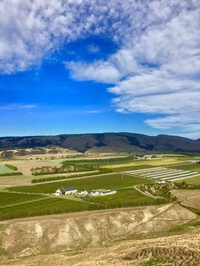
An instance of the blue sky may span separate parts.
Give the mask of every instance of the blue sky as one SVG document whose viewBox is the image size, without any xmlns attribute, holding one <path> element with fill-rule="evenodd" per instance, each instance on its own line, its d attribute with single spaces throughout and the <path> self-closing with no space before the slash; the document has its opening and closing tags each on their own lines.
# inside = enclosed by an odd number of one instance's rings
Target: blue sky
<svg viewBox="0 0 200 266">
<path fill-rule="evenodd" d="M 116 132 L 132 132 L 152 135 L 165 134 L 178 135 L 196 139 L 200 137 L 200 18 L 200 2 L 196 0 L 145 0 L 108 1 L 104 0 L 16 0 L 1 0 L 0 5 L 0 136 L 47 135 L 79 133 Z"/>
</svg>

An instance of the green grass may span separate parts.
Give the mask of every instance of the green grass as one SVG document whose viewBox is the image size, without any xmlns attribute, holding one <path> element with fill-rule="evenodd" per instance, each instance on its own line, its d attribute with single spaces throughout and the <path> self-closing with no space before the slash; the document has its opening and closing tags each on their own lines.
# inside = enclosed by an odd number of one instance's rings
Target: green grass
<svg viewBox="0 0 200 266">
<path fill-rule="evenodd" d="M 89 189 L 99 189 L 103 188 L 106 189 L 113 188 L 117 189 L 136 185 L 141 184 L 152 182 L 152 181 L 146 179 L 134 177 L 132 176 L 123 175 L 123 180 L 125 181 L 122 181 L 122 175 L 120 174 L 108 174 L 110 175 L 105 175 L 92 177 L 88 178 L 83 178 L 76 180 L 71 180 L 71 179 L 67 181 L 50 183 L 31 186 L 25 186 L 8 188 L 9 191 L 30 192 L 28 193 L 54 193 L 59 187 L 68 186 L 74 186 L 78 189 L 80 190 Z"/>
<path fill-rule="evenodd" d="M 169 168 L 171 168 L 181 170 L 185 170 L 197 172 L 200 172 L 200 164 L 196 163 L 185 163 L 187 164 L 177 165 L 169 166 Z"/>
<path fill-rule="evenodd" d="M 36 200 L 41 195 L 37 195 L 14 193 L 0 193 L 0 201 L 6 194 L 7 198 L 4 204 L 5 206 L 0 213 L 0 220 L 19 218 L 33 216 L 45 215 L 61 213 L 76 212 L 89 210 L 93 210 L 115 208 L 134 206 L 139 206 L 160 204 L 166 202 L 163 200 L 156 200 L 141 194 L 133 188 L 129 188 L 132 186 L 146 183 L 151 181 L 145 179 L 124 175 L 122 180 L 122 174 L 108 174 L 110 175 L 105 175 L 62 182 L 49 183 L 31 186 L 13 187 L 7 190 L 14 191 L 36 193 L 54 193 L 59 187 L 66 186 L 74 186 L 78 189 L 82 190 L 87 189 L 106 189 L 113 188 L 117 189 L 117 193 L 113 195 L 99 197 L 95 198 L 96 197 L 89 198 L 84 201 L 80 201 L 68 198 L 67 196 L 57 197 L 47 197 Z M 17 204 L 14 206 L 6 207 L 6 203 L 8 205 L 13 203 Z M 32 200 L 32 202 L 27 202 L 28 200 Z"/>
<path fill-rule="evenodd" d="M 12 170 L 16 171 L 17 169 L 17 167 L 9 164 L 5 164 L 5 168 L 6 167 Z"/>
<path fill-rule="evenodd" d="M 200 175 L 192 178 L 190 178 L 180 180 L 176 180 L 177 183 L 180 183 L 184 181 L 188 183 L 189 184 L 200 184 Z"/>
<path fill-rule="evenodd" d="M 151 258 L 149 261 L 144 263 L 140 264 L 140 266 L 156 266 L 169 265 L 167 262 L 167 260 L 165 260 L 157 258 Z"/>
<path fill-rule="evenodd" d="M 143 164 L 143 165 L 128 166 L 124 166 L 124 165 L 120 167 L 114 168 L 112 168 L 112 171 L 120 172 L 125 171 L 137 170 L 142 169 L 156 167 L 152 165 L 152 166 L 147 164 Z"/>
<path fill-rule="evenodd" d="M 10 205 L 19 204 L 25 202 L 39 199 L 44 198 L 45 198 L 45 196 L 39 195 L 30 194 L 12 193 L 4 192 L 0 192 L 0 208 Z"/>
<path fill-rule="evenodd" d="M 14 173 L 14 170 L 12 170 L 8 168 L 3 165 L 0 164 L 0 174 L 13 173 Z"/>
<path fill-rule="evenodd" d="M 92 197 L 87 199 L 86 201 L 93 202 L 100 204 L 106 207 L 107 208 L 116 208 L 132 206 L 137 206 L 154 205 L 163 203 L 167 203 L 166 202 L 165 200 L 159 200 L 151 198 L 142 194 L 133 188 L 129 188 L 125 189 L 122 189 L 118 190 L 116 194 L 105 196 Z"/>
<path fill-rule="evenodd" d="M 0 212 L 0 220 L 6 220 L 20 218 L 36 216 L 55 214 L 74 212 L 84 211 L 89 210 L 94 207 L 93 206 L 93 205 L 83 202 L 74 201 L 63 199 L 46 197 L 46 199 L 44 200 L 32 202 L 10 207 L 3 208 Z"/>
</svg>

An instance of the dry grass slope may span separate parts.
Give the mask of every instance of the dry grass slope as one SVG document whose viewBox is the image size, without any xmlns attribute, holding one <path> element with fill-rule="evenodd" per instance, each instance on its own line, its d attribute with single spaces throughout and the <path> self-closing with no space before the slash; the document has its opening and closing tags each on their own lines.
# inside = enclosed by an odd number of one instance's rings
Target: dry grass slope
<svg viewBox="0 0 200 266">
<path fill-rule="evenodd" d="M 169 266 L 200 266 L 200 228 L 198 229 L 192 229 L 188 232 L 181 235 L 142 240 L 131 240 L 120 243 L 116 243 L 111 245 L 106 245 L 99 247 L 93 247 L 86 250 L 73 251 L 69 252 L 64 251 L 60 253 L 52 254 L 45 254 L 36 256 L 26 257 L 0 261 L 0 266 L 6 266 L 10 265 L 15 266 L 44 266 L 42 265 L 58 266 L 62 265 L 69 266 L 73 265 L 74 266 L 108 266 L 117 266 L 146 266 L 150 265 Z M 151 264 L 149 263 L 153 261 L 157 261 L 157 263 Z"/>
<path fill-rule="evenodd" d="M 173 236 L 166 238 L 149 239 L 151 238 L 166 233 L 175 226 L 180 226 L 184 224 L 197 219 L 195 214 L 176 204 L 169 204 L 161 206 L 154 206 L 102 211 L 57 215 L 46 217 L 31 218 L 2 222 L 0 227 L 1 257 L 0 265 L 40 266 L 41 265 L 111 265 L 141 265 L 151 259 L 156 258 L 161 260 L 170 262 L 179 261 L 179 264 L 165 264 L 168 265 L 200 265 L 195 263 L 199 261 L 200 234 L 192 232 L 182 236 Z M 115 241 L 122 244 L 114 245 Z M 55 255 L 40 255 L 46 253 Z M 183 264 L 186 260 L 189 264 Z"/>
</svg>

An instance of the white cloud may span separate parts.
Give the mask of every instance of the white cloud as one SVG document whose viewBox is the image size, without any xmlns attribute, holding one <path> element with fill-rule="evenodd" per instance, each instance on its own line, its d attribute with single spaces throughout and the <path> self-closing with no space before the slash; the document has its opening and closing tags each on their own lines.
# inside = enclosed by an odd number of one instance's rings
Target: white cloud
<svg viewBox="0 0 200 266">
<path fill-rule="evenodd" d="M 85 111 L 85 113 L 95 114 L 104 112 L 101 110 L 91 110 L 89 111 Z"/>
<path fill-rule="evenodd" d="M 0 106 L 0 110 L 28 110 L 36 108 L 38 106 L 35 104 L 10 104 L 8 105 Z"/>
<path fill-rule="evenodd" d="M 107 83 L 115 83 L 121 76 L 121 75 L 117 69 L 112 65 L 106 62 L 101 61 L 97 61 L 92 64 L 82 63 L 83 62 L 76 63 L 74 62 L 66 63 L 66 67 L 70 69 L 72 78 L 76 79 L 77 80 L 94 80 L 98 82 Z"/>
<path fill-rule="evenodd" d="M 81 61 L 65 63 L 66 67 L 70 70 L 72 78 L 79 80 L 93 80 L 97 82 L 114 84 L 107 90 L 117 97 L 113 100 L 117 111 L 126 113 L 137 112 L 149 114 L 153 116 L 145 121 L 148 125 L 157 128 L 174 128 L 178 125 L 187 131 L 191 125 L 195 131 L 199 126 L 200 119 L 197 115 L 200 111 L 199 105 L 200 95 L 200 4 L 199 0 L 152 0 L 142 1 L 128 0 L 124 1 L 118 0 L 113 1 L 99 0 L 34 0 L 20 0 L 16 1 L 10 0 L 1 0 L 0 5 L 0 72 L 11 73 L 25 70 L 34 65 L 40 64 L 42 60 L 58 49 L 63 43 L 93 35 L 105 35 L 118 45 L 118 51 L 107 59 L 103 59 L 90 63 Z M 92 46 L 87 48 L 93 53 L 98 52 L 98 47 Z"/>
</svg>

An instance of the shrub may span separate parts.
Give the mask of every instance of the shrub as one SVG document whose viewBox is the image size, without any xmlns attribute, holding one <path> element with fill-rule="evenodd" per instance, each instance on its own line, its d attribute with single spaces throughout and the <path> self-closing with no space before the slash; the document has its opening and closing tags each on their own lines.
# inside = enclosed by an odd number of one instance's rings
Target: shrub
<svg viewBox="0 0 200 266">
<path fill-rule="evenodd" d="M 17 169 L 18 168 L 14 166 L 9 164 L 5 164 L 6 167 L 12 170 L 16 171 Z"/>
</svg>

